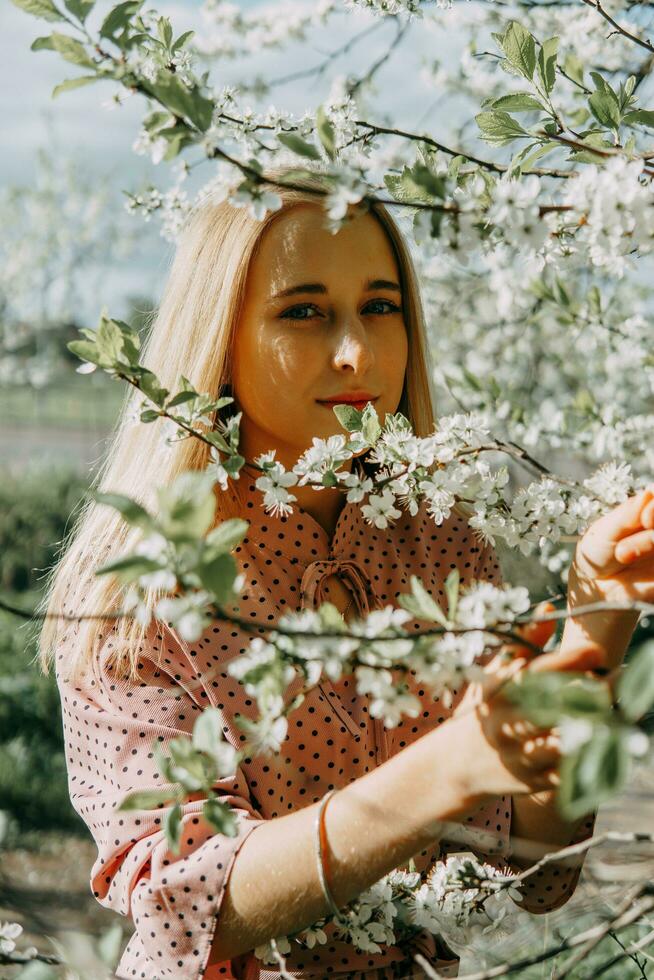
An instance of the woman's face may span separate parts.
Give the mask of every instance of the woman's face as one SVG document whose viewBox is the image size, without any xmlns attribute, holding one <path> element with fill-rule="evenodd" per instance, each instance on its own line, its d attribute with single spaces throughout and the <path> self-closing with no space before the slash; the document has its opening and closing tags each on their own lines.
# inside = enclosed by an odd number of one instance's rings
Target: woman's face
<svg viewBox="0 0 654 980">
<path fill-rule="evenodd" d="M 316 437 L 325 438 L 344 431 L 326 400 L 350 392 L 364 392 L 376 399 L 373 403 L 382 423 L 386 414 L 396 412 L 401 397 L 407 360 L 407 341 L 398 268 L 391 245 L 378 221 L 371 214 L 360 214 L 335 234 L 323 227 L 324 213 L 318 205 L 300 204 L 278 216 L 264 234 L 250 268 L 243 308 L 234 339 L 233 392 L 242 415 L 240 452 L 249 460 L 269 449 L 277 449 L 277 458 L 289 469 Z"/>
</svg>

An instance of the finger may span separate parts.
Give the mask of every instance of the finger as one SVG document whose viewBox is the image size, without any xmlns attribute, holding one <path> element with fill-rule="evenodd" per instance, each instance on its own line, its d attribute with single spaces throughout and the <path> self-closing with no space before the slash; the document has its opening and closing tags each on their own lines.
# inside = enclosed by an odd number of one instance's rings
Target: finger
<svg viewBox="0 0 654 980">
<path fill-rule="evenodd" d="M 542 769 L 550 769 L 557 764 L 560 760 L 561 755 L 559 738 L 553 735 L 549 735 L 545 737 L 537 737 L 527 740 L 523 745 L 523 755 L 527 763 L 535 768 Z"/>
<path fill-rule="evenodd" d="M 624 564 L 628 564 L 637 561 L 642 558 L 654 555 L 654 530 L 647 529 L 635 533 L 621 540 L 615 547 L 614 553 L 617 560 Z"/>
<path fill-rule="evenodd" d="M 529 664 L 527 669 L 534 671 L 589 671 L 602 670 L 606 668 L 607 656 L 605 649 L 599 644 L 590 642 L 563 651 L 559 650 L 544 654 L 536 658 Z"/>
<path fill-rule="evenodd" d="M 614 554 L 617 543 L 624 538 L 643 529 L 641 516 L 644 508 L 654 497 L 654 484 L 650 484 L 646 489 L 631 497 L 591 524 L 579 543 L 575 559 L 582 563 L 583 574 L 591 577 L 598 576 L 604 578 L 620 570 L 622 566 Z"/>
<path fill-rule="evenodd" d="M 551 728 L 547 727 L 539 727 L 535 724 L 521 717 L 516 720 L 507 720 L 501 723 L 499 727 L 499 731 L 506 741 L 513 742 L 523 742 L 528 739 L 539 738 L 544 738 L 551 734 Z"/>
<path fill-rule="evenodd" d="M 516 657 L 515 659 L 508 661 L 499 653 L 484 669 L 484 674 L 480 682 L 484 698 L 488 700 L 495 692 L 524 668 L 527 662 L 525 659 Z"/>
<path fill-rule="evenodd" d="M 593 523 L 592 528 L 598 532 L 605 540 L 616 543 L 623 538 L 643 528 L 642 519 L 642 511 L 654 498 L 654 484 L 650 484 L 643 490 L 629 498 Z"/>
<path fill-rule="evenodd" d="M 644 527 L 650 529 L 654 528 L 654 500 L 647 504 L 644 508 L 641 515 L 641 520 Z"/>
<path fill-rule="evenodd" d="M 612 592 L 609 598 L 614 601 L 626 604 L 635 601 L 654 602 L 654 559 L 643 559 L 622 567 L 618 585 Z M 626 615 L 622 612 L 615 615 Z"/>
</svg>

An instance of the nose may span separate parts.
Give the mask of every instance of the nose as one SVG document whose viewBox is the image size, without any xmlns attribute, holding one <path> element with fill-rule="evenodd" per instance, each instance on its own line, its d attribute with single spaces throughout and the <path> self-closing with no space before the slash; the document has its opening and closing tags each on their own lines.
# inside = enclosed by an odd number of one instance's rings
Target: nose
<svg viewBox="0 0 654 980">
<path fill-rule="evenodd" d="M 337 334 L 332 360 L 335 371 L 351 371 L 357 375 L 364 375 L 370 369 L 374 362 L 374 354 L 370 337 L 366 328 L 358 319 L 353 318 L 344 323 L 341 329 Z"/>
</svg>

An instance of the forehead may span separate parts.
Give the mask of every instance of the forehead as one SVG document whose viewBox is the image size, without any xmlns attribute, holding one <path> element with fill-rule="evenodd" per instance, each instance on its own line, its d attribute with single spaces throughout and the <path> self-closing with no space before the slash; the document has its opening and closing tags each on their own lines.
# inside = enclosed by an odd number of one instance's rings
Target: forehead
<svg viewBox="0 0 654 980">
<path fill-rule="evenodd" d="M 358 284 L 369 278 L 381 278 L 398 279 L 399 272 L 392 245 L 380 222 L 371 214 L 359 214 L 334 235 L 324 226 L 325 213 L 319 205 L 299 204 L 279 214 L 264 232 L 250 270 L 250 278 L 257 287 L 274 291 L 304 281 L 320 281 L 332 289 L 339 285 Z"/>
</svg>

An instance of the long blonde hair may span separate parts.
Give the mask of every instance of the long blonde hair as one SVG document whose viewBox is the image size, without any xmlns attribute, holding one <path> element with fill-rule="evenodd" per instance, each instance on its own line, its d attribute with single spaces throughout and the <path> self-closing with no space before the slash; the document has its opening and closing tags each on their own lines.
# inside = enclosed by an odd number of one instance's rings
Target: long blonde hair
<svg viewBox="0 0 654 980">
<path fill-rule="evenodd" d="M 226 201 L 215 202 L 209 195 L 193 209 L 180 236 L 163 296 L 142 349 L 141 363 L 149 368 L 170 391 L 177 391 L 182 374 L 200 391 L 217 395 L 229 391 L 232 342 L 242 306 L 250 263 L 266 230 L 279 214 L 300 203 L 318 203 L 325 186 L 318 174 L 292 180 L 300 189 L 268 187 L 282 197 L 282 207 L 260 221 Z M 96 567 L 132 549 L 138 532 L 125 523 L 116 509 L 85 499 L 62 548 L 62 554 L 51 573 L 38 611 L 47 613 L 39 638 L 39 662 L 47 674 L 56 649 L 72 625 L 57 614 L 80 616 L 116 612 L 122 604 L 123 588 L 112 575 L 95 576 Z M 154 511 L 157 487 L 169 484 L 185 470 L 204 470 L 209 462 L 209 447 L 199 439 L 189 438 L 169 447 L 161 439 L 161 422 L 135 424 L 130 415 L 142 398 L 129 385 L 105 459 L 92 481 L 93 490 L 125 494 Z M 435 421 L 423 311 L 412 258 L 398 226 L 385 207 L 374 202 L 369 209 L 388 234 L 399 268 L 408 341 L 408 363 L 399 410 L 409 419 L 416 434 L 424 437 L 433 430 Z M 89 666 L 111 619 L 91 618 L 75 622 L 74 635 L 64 656 L 65 673 L 74 677 Z M 136 678 L 139 647 L 148 629 L 131 617 L 115 619 L 112 656 L 117 673 Z M 230 481 L 230 491 L 217 494 L 216 523 L 240 512 L 239 481 Z M 285 166 L 267 172 L 272 179 L 289 182 Z M 150 589 L 145 597 L 151 609 L 162 592 Z"/>
</svg>

